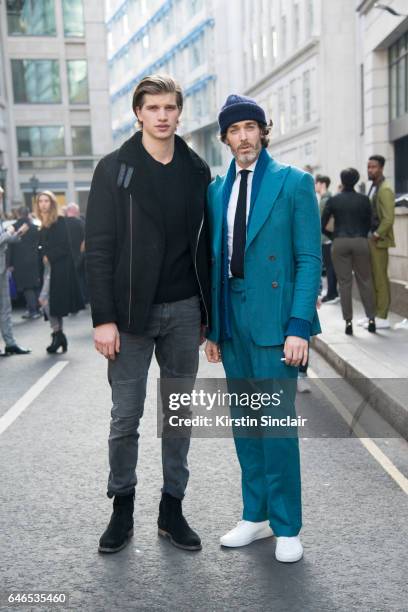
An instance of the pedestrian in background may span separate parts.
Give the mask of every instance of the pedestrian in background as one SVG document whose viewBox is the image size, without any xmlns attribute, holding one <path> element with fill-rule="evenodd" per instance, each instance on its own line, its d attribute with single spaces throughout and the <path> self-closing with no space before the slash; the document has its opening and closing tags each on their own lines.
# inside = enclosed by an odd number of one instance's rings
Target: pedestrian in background
<svg viewBox="0 0 408 612">
<path fill-rule="evenodd" d="M 27 225 L 28 229 L 21 239 L 10 244 L 8 255 L 9 266 L 12 271 L 16 285 L 17 291 L 23 293 L 26 303 L 27 311 L 21 317 L 29 320 L 38 319 L 41 315 L 39 311 L 38 296 L 40 285 L 40 273 L 38 255 L 39 230 L 30 217 L 30 211 L 25 207 L 20 207 L 16 212 L 17 220 L 14 227 L 17 232 L 22 225 Z"/>
<path fill-rule="evenodd" d="M 323 264 L 326 272 L 327 288 L 326 295 L 321 299 L 322 303 L 329 303 L 334 304 L 339 301 L 337 286 L 337 279 L 332 260 L 332 242 L 330 238 L 322 232 L 321 236 L 322 248 L 322 254 Z M 319 197 L 319 201 L 320 215 L 322 215 L 326 203 L 333 194 L 328 190 L 331 182 L 330 177 L 319 174 L 315 179 L 315 190 Z M 333 223 L 330 219 L 328 229 L 333 232 Z"/>
<path fill-rule="evenodd" d="M 6 253 L 8 245 L 19 241 L 28 230 L 28 226 L 25 224 L 21 225 L 17 231 L 13 226 L 9 226 L 6 231 L 0 217 L 0 328 L 3 339 L 5 343 L 5 351 L 2 355 L 23 354 L 31 353 L 31 351 L 18 345 L 14 337 L 12 326 L 12 311 L 9 287 L 8 273 L 6 262 Z M 2 201 L 3 190 L 0 186 L 0 205 Z"/>
<path fill-rule="evenodd" d="M 376 324 L 378 329 L 385 329 L 390 327 L 388 316 L 391 299 L 390 284 L 388 276 L 388 249 L 395 246 L 393 227 L 395 215 L 395 195 L 390 185 L 386 180 L 383 173 L 386 159 L 380 155 L 374 155 L 369 158 L 368 165 L 368 177 L 372 182 L 368 196 L 371 198 L 372 210 L 372 234 L 369 242 L 373 280 L 375 293 L 376 313 Z M 366 319 L 359 322 L 365 327 L 369 326 Z"/>
<path fill-rule="evenodd" d="M 85 272 L 85 223 L 80 214 L 80 208 L 76 203 L 72 202 L 65 207 L 65 215 L 70 233 L 71 238 L 72 252 L 77 273 L 82 296 L 84 304 L 89 303 Z"/>
<path fill-rule="evenodd" d="M 333 240 L 332 254 L 333 262 L 339 284 L 343 318 L 346 322 L 345 334 L 349 335 L 353 334 L 352 320 L 353 316 L 352 301 L 352 290 L 353 270 L 355 275 L 368 323 L 367 327 L 370 332 L 376 332 L 374 295 L 371 274 L 370 257 L 367 237 L 371 227 L 371 205 L 368 197 L 356 192 L 354 188 L 361 176 L 355 168 L 347 168 L 341 172 L 342 191 L 327 201 L 322 217 L 322 231 Z M 328 221 L 332 215 L 334 219 L 334 231 L 330 232 L 326 229 Z"/>
<path fill-rule="evenodd" d="M 84 307 L 80 290 L 72 252 L 70 235 L 65 218 L 59 215 L 56 197 L 51 191 L 42 191 L 37 197 L 35 204 L 35 213 L 41 224 L 39 243 L 44 265 L 44 278 L 39 300 L 50 323 L 52 331 L 52 342 L 46 349 L 48 353 L 56 353 L 60 347 L 63 352 L 67 351 L 68 342 L 63 330 L 63 317 L 71 313 L 75 313 Z"/>
</svg>

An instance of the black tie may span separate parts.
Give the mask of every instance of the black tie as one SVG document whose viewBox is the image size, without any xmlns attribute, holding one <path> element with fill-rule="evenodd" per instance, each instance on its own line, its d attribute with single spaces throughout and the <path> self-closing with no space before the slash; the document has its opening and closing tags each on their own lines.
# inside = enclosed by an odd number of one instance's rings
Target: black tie
<svg viewBox="0 0 408 612">
<path fill-rule="evenodd" d="M 233 239 L 233 250 L 230 264 L 232 276 L 244 278 L 244 258 L 246 239 L 246 215 L 247 193 L 247 179 L 250 172 L 249 170 L 240 170 L 241 177 L 240 182 L 239 192 L 234 222 Z"/>
</svg>

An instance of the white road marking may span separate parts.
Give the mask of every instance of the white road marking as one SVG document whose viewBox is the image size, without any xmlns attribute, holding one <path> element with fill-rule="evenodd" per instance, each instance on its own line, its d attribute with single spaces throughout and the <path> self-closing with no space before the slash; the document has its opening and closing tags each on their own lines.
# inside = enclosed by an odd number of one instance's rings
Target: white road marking
<svg viewBox="0 0 408 612">
<path fill-rule="evenodd" d="M 352 426 L 353 420 L 353 416 L 344 405 L 336 396 L 322 381 L 313 370 L 309 366 L 308 371 L 308 375 L 315 380 L 318 387 L 335 408 L 340 415 L 348 425 L 353 427 L 352 430 L 355 434 L 360 442 L 366 449 L 382 467 L 393 479 L 408 496 L 408 480 L 398 469 L 376 444 L 368 436 L 364 429 L 357 423 Z"/>
<path fill-rule="evenodd" d="M 65 367 L 70 362 L 66 361 L 60 361 L 54 365 L 40 378 L 30 388 L 0 419 L 0 436 L 24 411 L 58 375 Z"/>
</svg>

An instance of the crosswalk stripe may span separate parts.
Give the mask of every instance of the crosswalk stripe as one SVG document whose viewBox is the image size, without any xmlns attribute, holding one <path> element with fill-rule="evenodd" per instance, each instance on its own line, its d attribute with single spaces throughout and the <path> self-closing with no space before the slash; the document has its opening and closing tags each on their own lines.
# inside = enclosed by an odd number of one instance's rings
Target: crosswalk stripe
<svg viewBox="0 0 408 612">
<path fill-rule="evenodd" d="M 31 386 L 28 390 L 0 419 L 0 435 L 7 429 L 41 393 L 58 375 L 64 368 L 68 365 L 69 361 L 60 361 L 52 366 L 48 371 Z"/>
</svg>

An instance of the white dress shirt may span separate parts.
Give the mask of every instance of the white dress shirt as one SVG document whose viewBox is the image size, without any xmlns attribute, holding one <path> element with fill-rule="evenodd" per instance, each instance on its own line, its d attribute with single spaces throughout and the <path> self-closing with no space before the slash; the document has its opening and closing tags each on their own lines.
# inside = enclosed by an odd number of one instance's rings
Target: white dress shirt
<svg viewBox="0 0 408 612">
<path fill-rule="evenodd" d="M 232 189 L 229 201 L 227 214 L 228 236 L 228 245 L 229 277 L 232 277 L 230 266 L 233 248 L 233 240 L 234 224 L 238 198 L 241 178 L 240 170 L 243 170 L 236 162 L 236 177 Z M 258 160 L 256 160 L 252 165 L 246 168 L 249 172 L 247 179 L 247 193 L 246 216 L 247 224 L 250 210 L 252 183 L 254 171 Z"/>
</svg>

